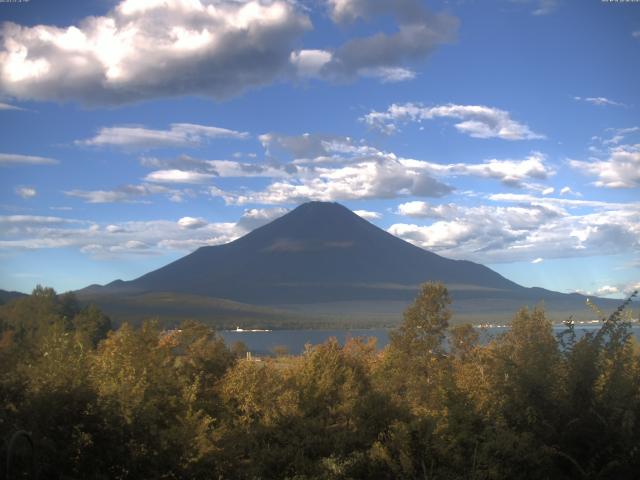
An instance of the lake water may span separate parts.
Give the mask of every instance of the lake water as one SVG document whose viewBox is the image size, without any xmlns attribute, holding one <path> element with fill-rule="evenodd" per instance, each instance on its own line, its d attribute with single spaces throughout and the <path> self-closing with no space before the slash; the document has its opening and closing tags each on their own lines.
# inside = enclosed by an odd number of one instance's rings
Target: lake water
<svg viewBox="0 0 640 480">
<path fill-rule="evenodd" d="M 342 345 L 348 338 L 363 337 L 376 337 L 378 349 L 388 345 L 390 329 L 361 329 L 345 330 L 280 330 L 252 332 L 248 331 L 239 332 L 235 331 L 221 331 L 217 332 L 225 339 L 228 346 L 238 341 L 243 342 L 247 347 L 249 351 L 256 355 L 272 355 L 275 347 L 285 347 L 290 354 L 299 354 L 303 352 L 306 344 L 319 344 L 334 336 Z M 507 331 L 508 327 L 492 326 L 480 329 L 481 341 L 486 341 Z M 578 336 L 590 331 L 596 331 L 601 325 L 576 325 L 575 329 Z M 640 340 L 640 325 L 634 325 L 632 329 L 634 336 Z M 559 325 L 553 327 L 557 335 L 567 327 Z"/>
</svg>

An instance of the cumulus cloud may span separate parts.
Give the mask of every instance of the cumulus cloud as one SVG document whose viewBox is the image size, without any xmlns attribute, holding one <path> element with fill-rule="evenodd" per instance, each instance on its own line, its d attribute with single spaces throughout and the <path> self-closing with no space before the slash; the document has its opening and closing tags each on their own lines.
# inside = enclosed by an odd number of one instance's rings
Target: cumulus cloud
<svg viewBox="0 0 640 480">
<path fill-rule="evenodd" d="M 385 83 L 401 82 L 414 79 L 417 73 L 407 65 L 426 59 L 439 45 L 452 42 L 455 38 L 459 23 L 457 18 L 444 13 L 434 14 L 427 10 L 420 0 L 327 0 L 327 4 L 331 18 L 344 29 L 349 24 L 359 20 L 368 21 L 379 16 L 388 16 L 395 20 L 397 27 L 395 32 L 379 32 L 372 35 L 352 39 L 332 50 L 318 49 L 302 49 L 291 53 L 290 62 L 297 76 L 303 78 L 320 78 L 342 81 L 352 79 L 359 76 L 376 78 Z"/>
<path fill-rule="evenodd" d="M 623 251 L 640 251 L 640 204 L 624 205 L 599 203 L 593 211 L 574 215 L 546 197 L 541 197 L 534 203 L 503 206 L 483 205 L 472 207 L 458 205 L 430 224 L 397 223 L 389 227 L 388 231 L 416 245 L 452 258 L 473 260 L 483 263 L 522 261 L 538 259 L 614 254 Z M 408 213 L 421 211 L 415 205 Z"/>
<path fill-rule="evenodd" d="M 60 163 L 56 160 L 51 158 L 46 157 L 25 155 L 18 154 L 4 153 L 0 153 L 0 166 L 7 165 L 50 165 Z"/>
<path fill-rule="evenodd" d="M 195 147 L 201 145 L 205 140 L 221 138 L 243 139 L 248 138 L 248 133 L 211 126 L 186 123 L 173 123 L 168 130 L 160 130 L 150 129 L 140 126 L 118 126 L 101 128 L 94 137 L 86 140 L 77 140 L 75 144 L 96 147 L 102 147 L 109 146 L 127 149 L 147 149 L 173 147 Z"/>
<path fill-rule="evenodd" d="M 355 210 L 354 213 L 355 213 L 359 216 L 367 220 L 376 220 L 381 218 L 382 216 L 379 212 L 364 210 Z"/>
<path fill-rule="evenodd" d="M 310 20 L 295 3 L 282 0 L 267 2 L 252 0 L 241 1 L 227 0 L 169 0 L 163 1 L 123 0 L 106 15 L 86 18 L 76 25 L 63 28 L 50 25 L 22 26 L 7 22 L 2 28 L 3 45 L 0 51 L 0 92 L 18 98 L 42 100 L 77 100 L 86 104 L 117 104 L 151 98 L 189 94 L 207 95 L 216 98 L 225 98 L 254 86 L 268 84 L 289 67 L 289 54 L 303 32 L 311 28 Z"/>
<path fill-rule="evenodd" d="M 345 25 L 361 19 L 365 21 L 381 15 L 393 17 L 397 23 L 397 31 L 393 33 L 379 33 L 366 37 L 356 38 L 348 41 L 332 52 L 331 59 L 321 66 L 318 74 L 331 78 L 349 78 L 359 75 L 375 76 L 387 82 L 408 80 L 415 76 L 414 72 L 404 66 L 406 63 L 422 60 L 429 56 L 438 45 L 454 41 L 459 22 L 457 18 L 444 13 L 434 14 L 427 10 L 420 0 L 327 0 L 331 18 L 337 23 Z"/>
<path fill-rule="evenodd" d="M 0 94 L 19 99 L 75 101 L 90 105 L 111 105 L 177 95 L 201 95 L 222 99 L 238 94 L 249 88 L 266 85 L 284 77 L 347 80 L 362 76 L 375 77 L 384 82 L 405 81 L 416 75 L 408 65 L 425 59 L 440 45 L 454 41 L 459 21 L 449 14 L 429 12 L 419 0 L 343 0 L 327 3 L 331 18 L 343 26 L 359 19 L 368 21 L 380 15 L 394 19 L 396 29 L 349 40 L 335 49 L 301 49 L 299 44 L 303 33 L 313 28 L 306 9 L 297 2 L 285 0 L 168 0 L 164 1 L 122 0 L 103 16 L 88 17 L 71 26 L 4 24 L 0 32 Z"/>
<path fill-rule="evenodd" d="M 385 111 L 373 111 L 365 115 L 361 120 L 371 127 L 387 134 L 394 134 L 398 129 L 400 124 L 410 122 L 419 122 L 441 118 L 450 118 L 460 120 L 454 126 L 460 132 L 475 138 L 499 138 L 509 140 L 542 139 L 544 135 L 533 132 L 528 126 L 512 119 L 508 112 L 496 108 L 479 105 L 463 105 L 449 104 L 430 107 L 414 103 L 393 104 Z"/>
<path fill-rule="evenodd" d="M 451 193 L 454 188 L 446 183 L 448 178 L 467 176 L 495 179 L 510 187 L 524 187 L 530 179 L 543 180 L 555 174 L 555 170 L 548 164 L 545 154 L 534 152 L 522 159 L 489 159 L 479 163 L 467 163 L 445 164 L 400 157 L 391 152 L 382 151 L 349 137 L 337 137 L 308 134 L 297 136 L 286 136 L 275 134 L 264 134 L 259 137 L 269 158 L 285 157 L 289 163 L 279 164 L 277 171 L 282 175 L 263 190 L 253 191 L 246 189 L 235 191 L 224 191 L 214 187 L 210 191 L 212 195 L 223 197 L 228 204 L 262 203 L 267 204 L 292 204 L 310 200 L 333 201 L 378 198 L 398 198 L 410 196 L 439 198 Z"/>
<path fill-rule="evenodd" d="M 593 183 L 597 186 L 611 188 L 636 188 L 640 186 L 640 144 L 628 144 L 626 145 L 617 145 L 611 148 L 608 153 L 608 158 L 604 159 L 592 159 L 591 161 L 571 160 L 569 162 L 570 166 L 579 171 L 585 174 L 597 177 L 597 180 Z"/>
<path fill-rule="evenodd" d="M 585 97 L 575 96 L 574 99 L 576 101 L 589 103 L 596 106 L 612 106 L 625 107 L 626 105 L 622 103 L 609 99 L 605 97 Z"/>
<path fill-rule="evenodd" d="M 15 190 L 16 194 L 23 198 L 24 199 L 28 199 L 33 198 L 37 195 L 37 191 L 35 188 L 29 187 L 17 187 Z"/>
<path fill-rule="evenodd" d="M 440 197 L 452 192 L 451 187 L 434 179 L 429 172 L 407 166 L 392 156 L 382 160 L 363 161 L 340 167 L 329 167 L 319 166 L 299 171 L 296 178 L 287 181 L 283 180 L 274 182 L 261 191 L 221 192 L 216 189 L 212 190 L 213 195 L 222 195 L 227 203 L 232 204 L 260 203 L 265 204 L 282 204 L 299 203 L 311 200 L 329 201 L 374 198 L 391 198 L 410 195 L 432 197 Z"/>
</svg>

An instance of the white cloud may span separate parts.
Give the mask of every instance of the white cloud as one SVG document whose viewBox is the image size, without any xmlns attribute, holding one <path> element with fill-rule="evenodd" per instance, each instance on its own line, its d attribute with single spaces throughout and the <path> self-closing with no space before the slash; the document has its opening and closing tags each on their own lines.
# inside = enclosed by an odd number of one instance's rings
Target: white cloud
<svg viewBox="0 0 640 480">
<path fill-rule="evenodd" d="M 276 219 L 286 214 L 289 210 L 285 208 L 277 207 L 275 208 L 254 208 L 245 210 L 237 225 L 241 228 L 247 231 L 251 231 Z"/>
<path fill-rule="evenodd" d="M 163 1 L 123 0 L 105 15 L 85 18 L 78 25 L 62 28 L 51 25 L 22 26 L 7 22 L 2 28 L 3 45 L 0 50 L 0 92 L 15 98 L 64 101 L 76 100 L 86 104 L 116 104 L 152 98 L 190 94 L 225 98 L 251 87 L 270 83 L 289 68 L 289 55 L 303 32 L 311 28 L 310 20 L 296 3 L 282 0 L 266 2 L 255 0 L 169 0 Z"/>
<path fill-rule="evenodd" d="M 450 104 L 428 107 L 421 104 L 408 103 L 404 104 L 393 104 L 384 112 L 372 111 L 361 118 L 369 126 L 385 133 L 392 134 L 398 130 L 398 124 L 409 122 L 420 122 L 437 118 L 452 118 L 460 121 L 455 126 L 460 132 L 475 138 L 498 138 L 510 140 L 540 139 L 545 137 L 532 131 L 528 126 L 513 120 L 508 112 L 496 108 L 479 105 L 460 105 Z"/>
<path fill-rule="evenodd" d="M 604 286 L 597 289 L 596 294 L 599 296 L 603 296 L 614 295 L 620 293 L 620 291 L 617 287 L 609 285 Z"/>
<path fill-rule="evenodd" d="M 172 123 L 169 130 L 157 130 L 145 128 L 141 126 L 118 126 L 101 128 L 94 138 L 76 141 L 75 144 L 97 147 L 111 146 L 129 149 L 145 149 L 175 147 L 194 147 L 198 146 L 208 139 L 226 138 L 241 139 L 249 138 L 247 133 L 217 127 L 186 123 Z"/>
<path fill-rule="evenodd" d="M 636 38 L 640 38 L 640 30 L 635 30 L 637 31 L 633 31 L 631 35 L 632 35 L 632 37 Z"/>
<path fill-rule="evenodd" d="M 509 186 L 518 187 L 524 186 L 524 181 L 529 179 L 543 180 L 555 174 L 555 170 L 547 164 L 546 156 L 539 152 L 533 152 L 524 159 L 490 159 L 480 163 L 439 164 L 435 163 L 409 159 L 400 159 L 402 163 L 413 168 L 424 169 L 436 175 L 451 176 L 472 176 L 496 179 Z"/>
<path fill-rule="evenodd" d="M 340 167 L 316 167 L 300 170 L 296 178 L 288 181 L 275 181 L 262 191 L 225 192 L 213 189 L 211 193 L 216 196 L 222 195 L 227 203 L 232 204 L 260 203 L 265 204 L 276 204 L 299 203 L 310 200 L 329 201 L 374 198 L 392 198 L 412 195 L 419 196 L 440 197 L 451 192 L 452 188 L 434 179 L 428 171 L 405 165 L 396 158 L 390 156 L 383 160 L 373 161 L 363 161 Z"/>
<path fill-rule="evenodd" d="M 17 187 L 15 190 L 16 194 L 23 198 L 23 199 L 27 199 L 34 198 L 37 194 L 37 192 L 35 188 L 29 187 Z"/>
<path fill-rule="evenodd" d="M 366 68 L 361 70 L 361 75 L 368 77 L 376 78 L 380 79 L 382 83 L 395 83 L 413 80 L 416 76 L 416 72 L 410 69 L 402 67 L 377 67 L 373 68 Z"/>
<path fill-rule="evenodd" d="M 553 12 L 557 9 L 558 5 L 558 0 L 539 0 L 538 6 L 532 13 L 533 15 L 538 16 L 547 15 Z"/>
<path fill-rule="evenodd" d="M 375 148 L 369 146 L 350 137 L 331 135 L 325 135 L 305 133 L 301 135 L 286 136 L 275 133 L 266 133 L 258 137 L 269 156 L 279 156 L 283 154 L 293 157 L 294 164 L 317 163 L 330 163 L 343 164 L 354 159 L 361 159 L 365 157 L 383 158 L 387 155 Z"/>
<path fill-rule="evenodd" d="M 141 198 L 157 194 L 176 195 L 178 192 L 159 185 L 142 184 L 140 185 L 125 185 L 113 190 L 81 190 L 77 189 L 63 192 L 65 195 L 81 199 L 88 203 L 117 203 L 121 202 L 128 203 L 133 203 L 142 202 Z"/>
<path fill-rule="evenodd" d="M 206 219 L 190 217 L 186 216 L 188 217 L 183 217 L 178 220 L 178 224 L 180 228 L 187 229 L 196 229 L 201 228 L 207 225 Z"/>
<path fill-rule="evenodd" d="M 556 190 L 552 187 L 549 187 L 545 189 L 541 192 L 542 194 L 543 195 L 549 195 L 554 193 L 555 191 Z"/>
<path fill-rule="evenodd" d="M 251 209 L 246 211 L 237 222 L 217 222 L 195 217 L 183 217 L 177 221 L 161 220 L 137 221 L 128 221 L 104 224 L 96 222 L 68 218 L 24 215 L 0 216 L 0 251 L 69 248 L 74 248 L 97 259 L 108 259 L 133 255 L 163 255 L 169 252 L 188 252 L 203 246 L 227 243 L 272 220 L 286 213 L 286 209 L 277 208 L 273 209 Z"/>
<path fill-rule="evenodd" d="M 615 101 L 609 99 L 604 97 L 585 97 L 575 96 L 573 100 L 585 102 L 598 106 L 614 106 L 625 107 L 626 105 L 622 103 Z"/>
<path fill-rule="evenodd" d="M 526 194 L 502 193 L 498 194 L 490 194 L 487 198 L 491 201 L 540 205 L 552 205 L 561 207 L 576 208 L 585 208 L 606 209 L 610 208 L 615 209 L 623 209 L 627 207 L 634 210 L 640 208 L 640 203 L 631 203 L 627 204 L 593 200 L 588 200 L 546 197 L 538 197 Z"/>
<path fill-rule="evenodd" d="M 379 212 L 363 210 L 355 210 L 354 213 L 355 213 L 359 216 L 367 220 L 376 220 L 381 218 L 382 216 Z"/>
<path fill-rule="evenodd" d="M 282 154 L 293 158 L 289 163 L 271 167 L 276 170 L 268 176 L 275 177 L 276 172 L 280 178 L 258 192 L 245 189 L 234 191 L 223 191 L 218 188 L 210 189 L 212 196 L 222 196 L 228 204 L 246 204 L 250 203 L 279 204 L 299 203 L 310 200 L 332 201 L 377 198 L 397 198 L 410 196 L 438 198 L 451 193 L 454 189 L 443 180 L 450 177 L 467 176 L 496 179 L 508 186 L 523 187 L 529 179 L 543 180 L 555 174 L 555 170 L 547 164 L 546 155 L 535 151 L 523 159 L 490 159 L 480 163 L 441 164 L 433 162 L 398 157 L 394 153 L 381 151 L 366 144 L 347 137 L 333 137 L 307 134 L 292 137 L 273 134 L 264 134 L 259 137 L 269 157 L 274 158 Z M 222 173 L 224 164 L 207 161 L 209 165 Z M 238 165 L 229 162 L 228 170 L 237 171 Z"/>
<path fill-rule="evenodd" d="M 233 160 L 202 160 L 193 158 L 186 155 L 182 155 L 174 159 L 162 159 L 151 157 L 143 157 L 139 160 L 143 166 L 153 168 L 159 168 L 163 170 L 176 170 L 190 172 L 200 175 L 200 174 L 224 178 L 229 177 L 285 177 L 289 175 L 286 168 L 281 165 L 265 163 L 244 162 L 240 162 Z"/>
<path fill-rule="evenodd" d="M 18 215 L 10 215 L 8 216 L 0 216 L 0 227 L 4 233 L 8 233 L 5 231 L 12 228 L 17 225 L 53 225 L 60 224 L 79 223 L 80 221 L 76 220 L 50 216 Z"/>
<path fill-rule="evenodd" d="M 22 250 L 72 248 L 98 259 L 106 259 L 131 255 L 162 255 L 172 251 L 184 252 L 193 250 L 201 246 L 222 244 L 233 240 L 246 233 L 246 229 L 237 223 L 231 222 L 207 222 L 198 228 L 185 228 L 175 221 L 160 220 L 123 222 L 103 225 L 93 222 L 55 217 L 19 216 L 0 216 L 0 250 Z"/>
<path fill-rule="evenodd" d="M 457 206 L 453 204 L 446 204 L 434 206 L 424 201 L 412 201 L 406 203 L 400 204 L 397 209 L 398 214 L 410 217 L 421 218 L 433 218 L 437 219 L 454 216 L 458 210 Z"/>
<path fill-rule="evenodd" d="M 20 107 L 13 105 L 1 102 L 0 103 L 0 110 L 7 110 L 24 111 L 24 109 Z"/>
<path fill-rule="evenodd" d="M 51 158 L 45 157 L 35 156 L 16 154 L 4 153 L 0 153 L 0 166 L 13 164 L 20 165 L 50 165 L 60 163 L 56 160 Z"/>
<path fill-rule="evenodd" d="M 300 50 L 291 53 L 290 61 L 299 77 L 303 78 L 318 77 L 323 67 L 332 60 L 332 53 L 325 50 L 312 49 L 310 50 Z"/>
<path fill-rule="evenodd" d="M 567 195 L 582 196 L 579 192 L 575 192 L 568 186 L 564 186 L 560 191 L 560 195 Z"/>
<path fill-rule="evenodd" d="M 437 216 L 432 213 L 428 205 L 407 203 L 403 210 L 414 217 L 437 218 L 435 222 L 428 224 L 397 223 L 389 227 L 389 232 L 419 246 L 451 258 L 472 260 L 482 263 L 525 261 L 539 258 L 543 259 L 615 254 L 625 251 L 640 252 L 640 204 L 621 204 L 540 197 L 536 199 L 526 195 L 520 195 L 518 201 L 514 198 L 501 200 L 515 202 L 516 206 L 502 206 L 482 205 L 473 207 L 450 205 Z M 582 202 L 580 207 L 594 209 L 587 213 L 573 214 L 558 205 L 565 202 L 571 207 L 576 206 L 573 202 Z"/>
<path fill-rule="evenodd" d="M 613 188 L 636 188 L 640 186 L 640 144 L 616 145 L 609 150 L 608 157 L 604 160 L 595 159 L 588 161 L 570 160 L 569 163 L 573 168 L 578 170 L 585 174 L 599 178 L 594 182 L 595 186 Z"/>
<path fill-rule="evenodd" d="M 459 24 L 458 19 L 445 13 L 432 13 L 425 8 L 424 3 L 419 0 L 327 0 L 327 4 L 331 18 L 343 26 L 360 19 L 368 20 L 381 15 L 393 17 L 397 25 L 396 32 L 379 32 L 371 36 L 351 39 L 331 52 L 331 58 L 322 65 L 317 74 L 325 78 L 342 80 L 360 76 L 369 76 L 378 78 L 385 82 L 395 82 L 409 80 L 415 77 L 415 73 L 406 67 L 407 63 L 424 60 L 441 44 L 452 42 L 455 38 Z"/>
<path fill-rule="evenodd" d="M 539 257 L 531 261 L 532 264 L 538 264 L 543 262 L 545 260 L 541 257 Z"/>
<path fill-rule="evenodd" d="M 145 181 L 160 183 L 170 183 L 193 184 L 207 183 L 215 176 L 212 174 L 200 173 L 200 172 L 172 169 L 170 170 L 160 170 L 149 173 L 145 178 Z"/>
<path fill-rule="evenodd" d="M 75 101 L 91 105 L 110 105 L 178 95 L 203 95 L 221 99 L 236 95 L 249 88 L 266 85 L 287 76 L 294 79 L 316 77 L 329 80 L 347 80 L 363 76 L 373 76 L 385 82 L 409 80 L 416 75 L 406 64 L 424 60 L 440 45 L 454 41 L 459 21 L 449 14 L 429 12 L 420 0 L 377 0 L 371 1 L 349 0 L 328 4 L 332 19 L 342 24 L 361 18 L 368 20 L 376 16 L 390 16 L 395 21 L 395 31 L 381 31 L 367 37 L 353 38 L 333 49 L 299 49 L 303 32 L 313 28 L 305 6 L 300 2 L 285 0 L 171 0 L 162 1 L 122 0 L 103 16 L 88 17 L 71 26 L 5 24 L 0 32 L 4 41 L 0 48 L 0 94 L 19 99 Z"/>
</svg>

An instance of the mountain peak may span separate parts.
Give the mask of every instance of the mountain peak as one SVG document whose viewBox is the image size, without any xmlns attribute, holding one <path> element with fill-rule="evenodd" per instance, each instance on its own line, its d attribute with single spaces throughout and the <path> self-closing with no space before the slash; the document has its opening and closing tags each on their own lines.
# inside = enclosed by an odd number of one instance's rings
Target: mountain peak
<svg viewBox="0 0 640 480">
<path fill-rule="evenodd" d="M 348 240 L 354 242 L 360 241 L 373 234 L 378 234 L 390 235 L 363 219 L 346 207 L 338 203 L 330 202 L 311 201 L 300 205 L 288 213 L 268 224 L 255 230 L 235 242 L 252 244 L 256 247 L 264 247 L 266 243 L 283 239 L 311 240 L 316 241 L 343 241 Z"/>
</svg>

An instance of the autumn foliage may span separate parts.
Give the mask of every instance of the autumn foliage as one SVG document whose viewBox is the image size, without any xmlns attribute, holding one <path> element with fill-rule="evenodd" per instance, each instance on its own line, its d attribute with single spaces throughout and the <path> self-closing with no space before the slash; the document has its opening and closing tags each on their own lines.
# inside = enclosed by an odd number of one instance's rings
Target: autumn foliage
<svg viewBox="0 0 640 480">
<path fill-rule="evenodd" d="M 467 325 L 452 327 L 448 291 L 440 284 L 425 284 L 386 348 L 379 350 L 371 339 L 351 339 L 344 346 L 333 340 L 308 348 L 301 356 L 280 355 L 258 361 L 245 360 L 240 348 L 229 349 L 214 330 L 190 321 L 169 332 L 150 321 L 136 329 L 126 324 L 113 331 L 108 318 L 95 307 L 81 308 L 73 297 L 43 288 L 0 308 L 0 437 L 6 439 L 1 458 L 5 462 L 8 438 L 17 430 L 30 431 L 37 451 L 36 465 L 40 478 L 111 479 L 513 479 L 636 478 L 640 469 L 640 354 L 623 309 L 603 320 L 600 330 L 580 337 L 570 322 L 559 340 L 542 308 L 517 312 L 507 333 L 481 342 L 478 330 Z"/>
</svg>

